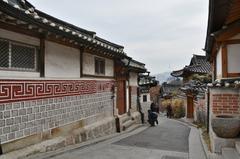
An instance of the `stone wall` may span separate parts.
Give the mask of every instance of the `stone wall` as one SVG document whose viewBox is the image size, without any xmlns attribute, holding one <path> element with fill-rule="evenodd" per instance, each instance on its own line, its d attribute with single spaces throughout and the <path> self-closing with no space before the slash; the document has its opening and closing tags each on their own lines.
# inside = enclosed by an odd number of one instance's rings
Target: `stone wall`
<svg viewBox="0 0 240 159">
<path fill-rule="evenodd" d="M 194 105 L 195 106 L 194 111 L 194 120 L 198 122 L 202 123 L 206 125 L 207 123 L 207 102 L 206 98 L 198 98 Z"/>
<path fill-rule="evenodd" d="M 74 81 L 70 80 L 66 81 L 22 81 L 17 80 L 15 81 L 0 81 L 0 123 L 0 135 L 1 143 L 8 145 L 18 140 L 38 134 L 43 137 L 45 133 L 52 135 L 59 128 L 74 123 L 78 123 L 74 128 L 83 128 L 97 122 L 113 116 L 113 107 L 112 94 L 111 90 L 113 83 L 112 81 L 102 81 L 84 80 Z M 83 121 L 80 124 L 79 121 Z"/>
</svg>

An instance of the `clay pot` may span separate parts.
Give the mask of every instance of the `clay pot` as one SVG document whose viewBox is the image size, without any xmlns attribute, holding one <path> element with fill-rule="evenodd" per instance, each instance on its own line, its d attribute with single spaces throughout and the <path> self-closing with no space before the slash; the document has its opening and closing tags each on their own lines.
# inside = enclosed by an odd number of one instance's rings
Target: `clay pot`
<svg viewBox="0 0 240 159">
<path fill-rule="evenodd" d="M 240 131 L 240 118 L 228 115 L 219 115 L 212 119 L 212 126 L 213 130 L 216 134 L 218 137 L 227 138 L 234 138 L 238 136 Z"/>
</svg>

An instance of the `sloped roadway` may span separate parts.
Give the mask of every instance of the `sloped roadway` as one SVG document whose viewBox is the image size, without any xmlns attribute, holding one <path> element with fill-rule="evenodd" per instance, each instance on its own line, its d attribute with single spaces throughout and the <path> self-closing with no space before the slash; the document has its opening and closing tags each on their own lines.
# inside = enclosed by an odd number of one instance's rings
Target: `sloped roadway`
<svg viewBox="0 0 240 159">
<path fill-rule="evenodd" d="M 67 151 L 63 153 L 49 157 L 52 159 L 187 159 L 189 150 L 189 142 L 188 140 L 190 132 L 190 128 L 183 124 L 173 120 L 169 120 L 165 118 L 161 118 L 158 126 L 152 127 L 148 127 L 142 131 L 138 132 L 137 130 L 130 133 L 126 137 L 126 134 L 88 147 L 83 148 L 79 148 L 72 150 Z"/>
</svg>

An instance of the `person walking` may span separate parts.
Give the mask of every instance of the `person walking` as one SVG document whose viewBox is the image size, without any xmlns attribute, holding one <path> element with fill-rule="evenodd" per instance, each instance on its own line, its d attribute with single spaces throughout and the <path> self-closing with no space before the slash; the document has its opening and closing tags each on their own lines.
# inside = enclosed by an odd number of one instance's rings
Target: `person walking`
<svg viewBox="0 0 240 159">
<path fill-rule="evenodd" d="M 171 118 L 172 116 L 172 108 L 171 104 L 168 104 L 166 110 L 167 108 L 167 118 Z"/>
<path fill-rule="evenodd" d="M 148 111 L 148 120 L 151 126 L 155 126 L 155 121 L 157 125 L 158 123 L 158 113 L 157 112 L 158 110 L 155 104 L 153 103 L 151 103 L 150 108 Z"/>
</svg>

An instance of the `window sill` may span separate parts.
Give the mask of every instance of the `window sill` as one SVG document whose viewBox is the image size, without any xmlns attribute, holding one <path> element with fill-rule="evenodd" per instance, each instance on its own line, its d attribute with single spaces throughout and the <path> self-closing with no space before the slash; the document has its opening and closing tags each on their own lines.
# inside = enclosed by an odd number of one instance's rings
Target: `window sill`
<svg viewBox="0 0 240 159">
<path fill-rule="evenodd" d="M 39 72 L 35 72 L 19 71 L 13 71 L 1 70 L 0 73 L 0 79 L 13 78 L 38 78 L 40 77 L 40 73 Z"/>
</svg>

